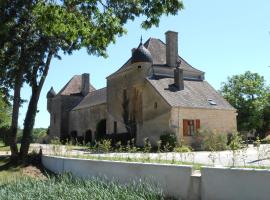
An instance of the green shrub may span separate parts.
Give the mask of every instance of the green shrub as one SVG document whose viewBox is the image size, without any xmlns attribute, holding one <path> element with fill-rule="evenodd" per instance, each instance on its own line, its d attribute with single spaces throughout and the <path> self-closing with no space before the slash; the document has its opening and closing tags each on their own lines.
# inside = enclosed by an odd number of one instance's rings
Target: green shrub
<svg viewBox="0 0 270 200">
<path fill-rule="evenodd" d="M 57 145 L 61 145 L 61 143 L 60 138 L 55 136 L 56 137 L 54 137 L 50 140 L 50 144 Z"/>
<path fill-rule="evenodd" d="M 150 152 L 152 148 L 151 144 L 149 140 L 149 138 L 144 138 L 144 145 L 143 152 L 146 153 L 150 153 Z"/>
<path fill-rule="evenodd" d="M 177 141 L 175 133 L 171 132 L 164 132 L 166 133 L 160 136 L 161 145 L 160 143 L 160 148 L 163 150 L 165 150 L 165 148 L 169 150 L 167 151 L 171 151 L 176 147 Z"/>
<path fill-rule="evenodd" d="M 230 139 L 229 148 L 234 151 L 240 149 L 242 146 L 243 142 L 242 138 L 238 132 L 234 132 L 233 134 L 232 132 Z"/>
<path fill-rule="evenodd" d="M 227 134 L 223 133 L 218 133 L 215 131 L 203 130 L 202 132 L 201 130 L 202 144 L 202 150 L 213 151 L 217 151 L 226 150 L 227 148 Z"/>
<path fill-rule="evenodd" d="M 92 150 L 95 151 L 105 153 L 109 153 L 112 149 L 112 144 L 111 140 L 107 140 L 106 139 L 102 140 L 100 142 L 96 142 L 96 143 L 93 148 Z"/>
<path fill-rule="evenodd" d="M 172 150 L 175 152 L 181 153 L 190 152 L 192 151 L 192 148 L 189 146 L 185 145 L 181 145 L 181 146 L 176 147 Z"/>
<path fill-rule="evenodd" d="M 257 136 L 255 141 L 253 143 L 254 147 L 259 147 L 261 143 L 261 141 L 259 137 Z"/>
</svg>

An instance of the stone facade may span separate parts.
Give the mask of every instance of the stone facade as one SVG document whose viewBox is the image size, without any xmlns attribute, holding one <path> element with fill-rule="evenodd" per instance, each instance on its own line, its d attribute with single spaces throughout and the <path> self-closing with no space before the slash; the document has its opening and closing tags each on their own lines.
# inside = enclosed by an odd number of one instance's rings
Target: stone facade
<svg viewBox="0 0 270 200">
<path fill-rule="evenodd" d="M 174 132 L 179 142 L 183 139 L 188 143 L 192 143 L 192 135 L 187 136 L 187 133 L 192 133 L 199 129 L 208 129 L 223 133 L 229 133 L 237 129 L 236 124 L 236 110 L 213 89 L 204 79 L 204 72 L 201 71 L 191 66 L 183 59 L 178 54 L 178 34 L 169 30 L 166 34 L 166 44 L 158 39 L 151 38 L 137 48 L 132 50 L 132 56 L 121 68 L 107 78 L 107 87 L 97 91 L 89 82 L 89 75 L 74 76 L 64 88 L 56 95 L 52 88 L 48 93 L 48 110 L 51 116 L 50 132 L 51 136 L 66 137 L 74 137 L 87 138 L 92 141 L 96 139 L 101 135 L 116 134 L 130 134 L 136 137 L 136 141 L 137 145 L 143 145 L 144 138 L 149 138 L 150 142 L 155 145 L 161 135 L 167 132 Z"/>
</svg>

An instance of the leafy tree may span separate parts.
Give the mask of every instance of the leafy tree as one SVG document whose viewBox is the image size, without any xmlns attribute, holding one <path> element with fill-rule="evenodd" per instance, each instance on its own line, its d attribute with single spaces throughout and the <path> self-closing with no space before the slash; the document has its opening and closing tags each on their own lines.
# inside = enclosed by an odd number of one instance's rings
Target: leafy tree
<svg viewBox="0 0 270 200">
<path fill-rule="evenodd" d="M 9 103 L 9 102 L 6 101 L 5 97 L 0 90 L 0 128 L 2 128 L 10 125 L 10 121 L 11 121 L 10 117 L 11 111 L 11 107 Z"/>
<path fill-rule="evenodd" d="M 142 23 L 142 28 L 149 28 L 154 25 L 158 26 L 160 17 L 164 14 L 169 15 L 174 15 L 183 8 L 182 1 L 178 0 L 157 1 L 139 0 L 135 1 L 127 0 L 61 0 L 57 1 L 51 0 L 12 0 L 8 1 L 1 1 L 0 6 L 0 35 L 1 39 L 0 46 L 0 66 L 4 66 L 0 69 L 0 74 L 4 80 L 6 86 L 14 90 L 13 102 L 12 125 L 11 127 L 12 131 L 10 142 L 12 151 L 12 155 L 16 155 L 18 151 L 15 146 L 19 107 L 21 102 L 20 91 L 23 83 L 27 83 L 32 89 L 32 92 L 24 122 L 24 127 L 20 154 L 22 159 L 27 155 L 36 115 L 37 109 L 37 105 L 43 85 L 47 76 L 52 58 L 60 58 L 59 53 L 72 54 L 73 52 L 82 48 L 86 48 L 89 54 L 106 57 L 106 48 L 111 42 L 115 42 L 115 36 L 121 36 L 125 33 L 124 24 L 129 20 L 134 20 L 135 17 L 144 16 Z"/>
<path fill-rule="evenodd" d="M 222 84 L 221 93 L 228 101 L 228 102 L 238 110 L 237 123 L 239 131 L 247 131 L 256 130 L 257 132 L 262 129 L 263 123 L 263 112 L 267 104 L 269 105 L 269 88 L 266 84 L 263 76 L 256 73 L 252 73 L 248 71 L 243 74 L 239 75 L 235 75 L 231 77 L 229 77 L 227 82 Z"/>
</svg>

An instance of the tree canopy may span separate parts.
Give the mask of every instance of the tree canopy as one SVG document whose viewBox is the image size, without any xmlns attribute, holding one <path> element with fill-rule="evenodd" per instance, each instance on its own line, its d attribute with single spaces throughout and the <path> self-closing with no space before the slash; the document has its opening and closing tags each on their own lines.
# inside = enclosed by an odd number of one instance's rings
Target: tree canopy
<svg viewBox="0 0 270 200">
<path fill-rule="evenodd" d="M 71 54 L 76 50 L 86 48 L 89 54 L 106 57 L 106 48 L 112 41 L 114 44 L 116 36 L 121 36 L 126 33 L 124 26 L 128 20 L 133 20 L 137 17 L 141 16 L 143 20 L 141 24 L 143 28 L 149 28 L 154 25 L 157 26 L 162 15 L 174 15 L 183 8 L 183 3 L 179 0 L 163 0 L 159 1 L 153 0 L 60 0 L 10 0 L 10 1 L 0 1 L 0 82 L 1 86 L 7 89 L 13 89 L 13 105 L 10 142 L 12 154 L 17 154 L 16 137 L 19 108 L 21 101 L 20 93 L 23 83 L 27 83 L 31 87 L 32 92 L 25 118 L 21 150 L 22 155 L 27 154 L 37 111 L 37 105 L 42 87 L 47 76 L 52 58 L 60 58 L 59 53 Z"/>
<path fill-rule="evenodd" d="M 265 82 L 264 77 L 258 74 L 248 71 L 243 74 L 236 75 L 229 77 L 227 82 L 222 84 L 221 90 L 221 94 L 228 100 L 228 102 L 236 108 L 238 112 L 237 121 L 239 131 L 252 131 L 250 130 L 262 131 L 263 127 L 267 126 L 264 120 L 264 116 L 267 111 L 266 109 L 269 107 L 270 93 L 269 85 L 268 87 Z"/>
<path fill-rule="evenodd" d="M 7 101 L 3 93 L 0 90 L 0 128 L 9 126 L 10 125 L 11 117 L 11 105 Z"/>
</svg>

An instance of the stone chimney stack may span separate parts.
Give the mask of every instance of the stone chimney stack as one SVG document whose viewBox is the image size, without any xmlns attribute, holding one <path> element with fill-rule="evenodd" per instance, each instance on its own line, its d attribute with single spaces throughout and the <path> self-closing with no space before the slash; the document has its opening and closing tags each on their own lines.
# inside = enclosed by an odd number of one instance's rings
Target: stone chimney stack
<svg viewBox="0 0 270 200">
<path fill-rule="evenodd" d="M 166 37 L 166 64 L 171 67 L 177 67 L 178 49 L 178 32 L 168 31 L 165 33 Z"/>
<path fill-rule="evenodd" d="M 90 81 L 89 74 L 87 73 L 85 73 L 81 75 L 81 82 L 82 80 L 81 85 L 81 93 L 84 97 L 85 96 L 89 93 Z"/>
<path fill-rule="evenodd" d="M 177 89 L 177 90 L 181 91 L 179 90 L 184 90 L 184 80 L 183 73 L 183 69 L 180 69 L 180 63 L 176 64 L 178 65 L 174 71 L 174 83 Z"/>
</svg>

